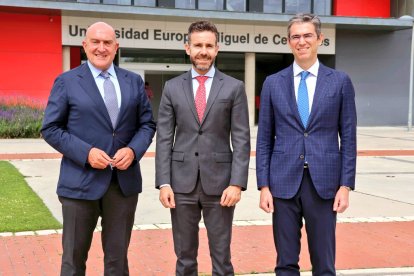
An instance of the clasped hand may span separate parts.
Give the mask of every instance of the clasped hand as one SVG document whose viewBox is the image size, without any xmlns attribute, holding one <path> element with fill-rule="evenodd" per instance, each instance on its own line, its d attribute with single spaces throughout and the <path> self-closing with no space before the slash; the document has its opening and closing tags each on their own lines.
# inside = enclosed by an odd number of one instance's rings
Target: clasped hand
<svg viewBox="0 0 414 276">
<path fill-rule="evenodd" d="M 97 148 L 92 148 L 89 153 L 88 158 L 88 162 L 93 168 L 98 169 L 104 169 L 111 165 L 111 168 L 116 168 L 120 170 L 126 170 L 131 164 L 135 157 L 132 149 L 128 147 L 120 148 L 112 158 L 108 156 L 105 152 Z"/>
</svg>

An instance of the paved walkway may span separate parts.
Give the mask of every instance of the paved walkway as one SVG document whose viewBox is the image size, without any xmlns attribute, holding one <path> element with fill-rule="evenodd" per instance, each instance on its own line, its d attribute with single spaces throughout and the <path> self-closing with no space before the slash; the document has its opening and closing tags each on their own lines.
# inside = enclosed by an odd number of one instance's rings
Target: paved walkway
<svg viewBox="0 0 414 276">
<path fill-rule="evenodd" d="M 345 214 L 339 215 L 337 230 L 337 261 L 338 275 L 414 275 L 414 133 L 408 133 L 402 128 L 358 128 L 358 145 L 359 151 L 357 175 L 357 190 L 351 194 L 351 205 Z M 162 208 L 158 201 L 158 192 L 153 188 L 154 178 L 154 145 L 152 145 L 141 163 L 145 183 L 144 192 L 140 195 L 129 255 L 131 275 L 174 275 L 174 255 L 168 210 Z M 249 188 L 244 194 L 236 209 L 233 236 L 232 250 L 234 266 L 237 274 L 262 273 L 269 273 L 273 271 L 276 255 L 274 250 L 270 217 L 258 208 L 258 193 L 256 189 L 254 155 L 252 151 L 249 175 Z M 0 233 L 0 275 L 58 275 L 62 250 L 60 243 L 61 237 L 60 230 L 17 233 Z M 61 219 L 59 203 L 55 194 L 60 155 L 39 139 L 25 139 L 23 140 L 0 140 L 0 159 L 10 160 L 26 177 L 27 182 L 40 196 L 56 218 Z M 88 275 L 103 275 L 103 256 L 100 244 L 100 234 L 98 226 L 94 239 L 88 262 Z M 201 235 L 199 255 L 199 272 L 209 273 L 211 269 L 205 230 L 201 228 Z M 303 248 L 301 256 L 301 267 L 305 272 L 311 269 L 307 252 L 306 233 L 303 233 Z M 253 129 L 252 145 L 255 145 L 255 129 Z"/>
<path fill-rule="evenodd" d="M 337 234 L 338 243 L 337 248 L 337 269 L 387 268 L 414 267 L 414 221 L 408 222 L 360 223 L 343 223 L 338 225 Z M 37 236 L 17 236 L 0 238 L 0 275 L 58 275 L 62 250 L 60 244 L 61 236 L 57 234 Z M 170 229 L 160 229 L 156 230 L 138 230 L 133 232 L 129 253 L 129 259 L 131 275 L 174 275 L 174 266 L 175 260 L 173 249 L 172 237 Z M 275 259 L 271 226 L 240 226 L 234 227 L 232 248 L 234 268 L 237 273 L 244 274 L 259 272 L 269 272 L 273 270 Z M 87 275 L 103 275 L 103 256 L 100 243 L 100 233 L 96 232 L 87 266 Z M 211 271 L 208 254 L 206 235 L 205 230 L 201 229 L 201 235 L 199 257 L 199 270 L 206 273 Z M 304 236 L 300 267 L 306 271 L 311 268 L 306 248 L 306 240 Z M 414 269 L 408 274 L 375 274 L 378 275 L 414 275 Z"/>
</svg>

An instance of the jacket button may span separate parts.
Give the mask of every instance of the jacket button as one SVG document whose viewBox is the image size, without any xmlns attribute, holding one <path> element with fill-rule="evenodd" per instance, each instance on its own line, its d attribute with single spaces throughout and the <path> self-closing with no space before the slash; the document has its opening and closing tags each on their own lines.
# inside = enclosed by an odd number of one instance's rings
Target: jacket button
<svg viewBox="0 0 414 276">
<path fill-rule="evenodd" d="M 198 135 L 202 135 L 203 133 L 204 132 L 200 130 L 198 133 L 200 134 Z"/>
<path fill-rule="evenodd" d="M 308 137 L 308 133 L 304 133 L 304 137 Z"/>
<path fill-rule="evenodd" d="M 198 152 L 195 152 L 195 156 L 198 156 L 199 155 Z"/>
<path fill-rule="evenodd" d="M 300 159 L 304 159 L 304 155 L 300 155 Z"/>
</svg>

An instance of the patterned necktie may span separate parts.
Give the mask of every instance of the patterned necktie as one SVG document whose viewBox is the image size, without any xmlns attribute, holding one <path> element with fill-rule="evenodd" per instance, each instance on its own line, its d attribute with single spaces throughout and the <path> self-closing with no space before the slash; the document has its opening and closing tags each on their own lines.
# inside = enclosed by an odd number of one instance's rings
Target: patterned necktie
<svg viewBox="0 0 414 276">
<path fill-rule="evenodd" d="M 113 83 L 110 79 L 109 73 L 106 71 L 102 71 L 100 75 L 105 78 L 104 83 L 104 101 L 113 126 L 115 128 L 119 112 L 118 101 L 114 84 Z"/>
<path fill-rule="evenodd" d="M 299 113 L 303 124 L 306 129 L 307 125 L 309 114 L 309 100 L 307 87 L 306 83 L 306 79 L 310 73 L 306 71 L 302 71 L 301 74 L 301 78 L 298 90 L 298 94 L 297 101 Z"/>
<path fill-rule="evenodd" d="M 198 90 L 197 88 L 195 99 L 195 104 L 198 116 L 200 122 L 202 122 L 202 121 L 206 107 L 206 92 L 205 81 L 209 78 L 206 76 L 197 76 L 196 78 L 199 83 Z"/>
</svg>

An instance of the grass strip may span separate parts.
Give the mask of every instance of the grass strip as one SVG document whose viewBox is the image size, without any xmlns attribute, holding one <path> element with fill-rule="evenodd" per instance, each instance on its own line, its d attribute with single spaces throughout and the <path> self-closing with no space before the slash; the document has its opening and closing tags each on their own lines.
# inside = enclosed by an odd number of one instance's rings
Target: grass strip
<svg viewBox="0 0 414 276">
<path fill-rule="evenodd" d="M 50 229 L 58 229 L 62 227 L 60 223 L 56 220 L 40 198 L 38 196 L 28 185 L 24 178 L 14 166 L 8 162 L 4 161 L 0 161 L 0 232 L 11 232 L 30 231 Z"/>
</svg>

